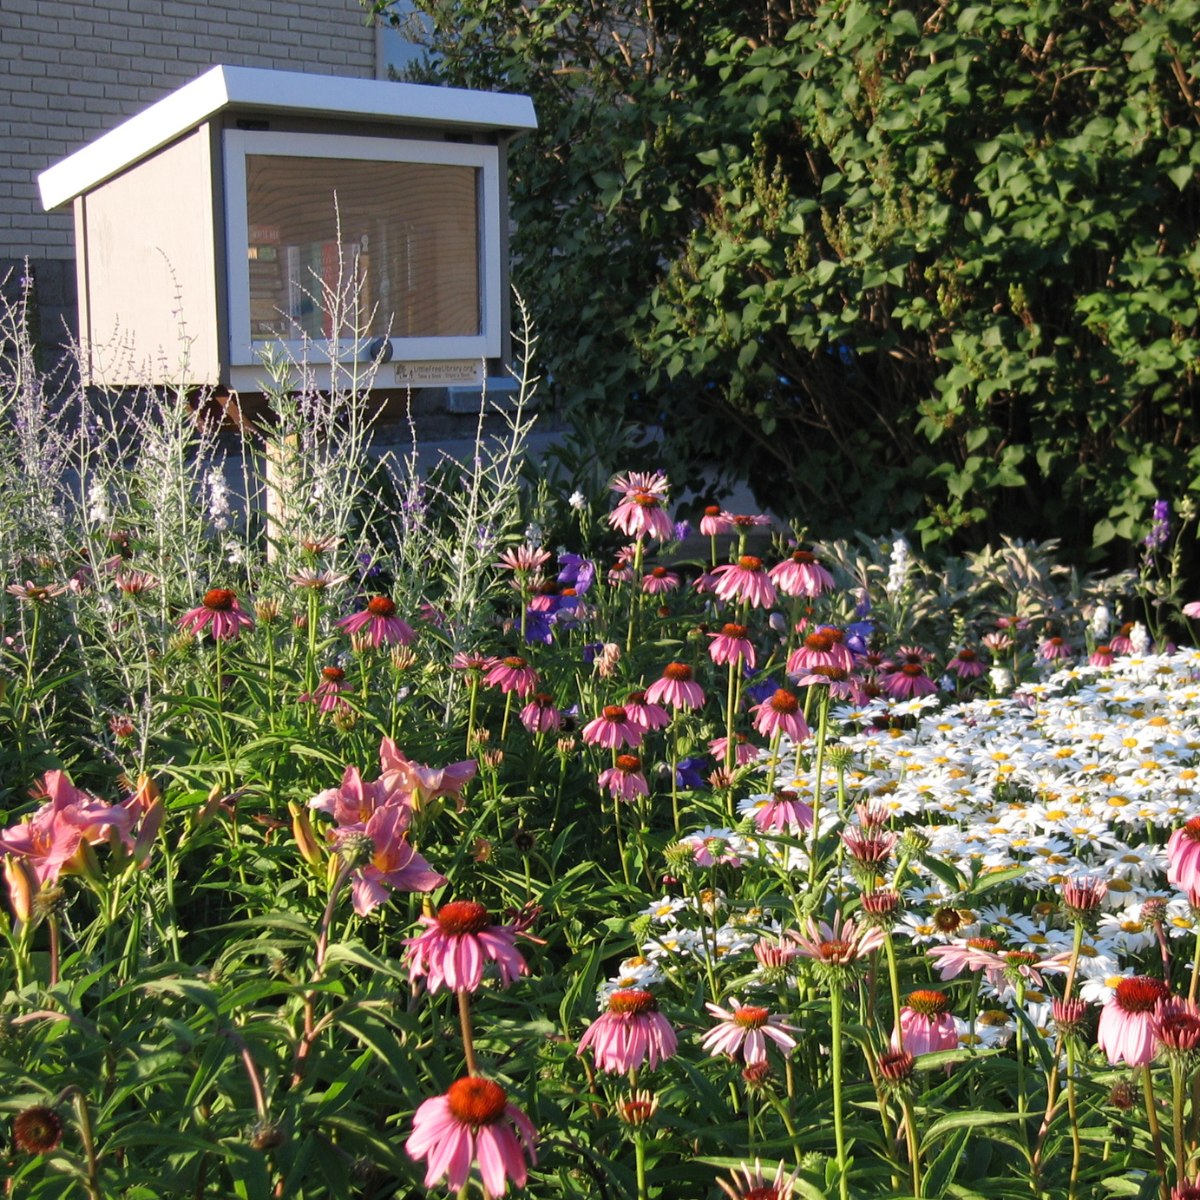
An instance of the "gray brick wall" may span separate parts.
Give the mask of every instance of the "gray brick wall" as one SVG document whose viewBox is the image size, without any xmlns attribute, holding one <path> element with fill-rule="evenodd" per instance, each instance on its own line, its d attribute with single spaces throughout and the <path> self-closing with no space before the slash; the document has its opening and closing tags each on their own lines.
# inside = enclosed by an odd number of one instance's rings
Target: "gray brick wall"
<svg viewBox="0 0 1200 1200">
<path fill-rule="evenodd" d="M 113 0 L 0 0 L 0 258 L 69 259 L 74 255 L 71 212 L 43 213 L 35 184 L 37 173 L 217 63 L 371 78 L 376 75 L 376 37 L 358 0 Z"/>
</svg>

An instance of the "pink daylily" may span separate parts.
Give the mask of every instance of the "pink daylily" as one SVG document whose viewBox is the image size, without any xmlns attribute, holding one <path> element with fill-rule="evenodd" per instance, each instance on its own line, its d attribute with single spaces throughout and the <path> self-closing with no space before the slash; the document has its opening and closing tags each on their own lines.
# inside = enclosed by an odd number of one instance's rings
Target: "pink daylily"
<svg viewBox="0 0 1200 1200">
<path fill-rule="evenodd" d="M 95 844 L 107 839 L 109 830 L 113 829 L 126 841 L 136 818 L 136 811 L 120 806 L 112 806 L 73 785 L 68 775 L 61 770 L 51 770 L 43 776 L 42 787 L 49 799 L 29 820 L 0 831 L 0 849 L 27 860 L 40 886 L 56 880 L 61 872 L 81 870 L 83 843 Z"/>
<path fill-rule="evenodd" d="M 412 892 L 432 892 L 449 882 L 446 877 L 436 872 L 424 858 L 412 848 L 407 839 L 407 807 L 387 806 L 376 810 L 364 827 L 339 828 L 334 833 L 339 840 L 352 833 L 365 833 L 373 842 L 373 852 L 369 861 L 354 871 L 352 888 L 353 906 L 358 916 L 366 916 L 387 899 L 388 889 Z"/>
</svg>

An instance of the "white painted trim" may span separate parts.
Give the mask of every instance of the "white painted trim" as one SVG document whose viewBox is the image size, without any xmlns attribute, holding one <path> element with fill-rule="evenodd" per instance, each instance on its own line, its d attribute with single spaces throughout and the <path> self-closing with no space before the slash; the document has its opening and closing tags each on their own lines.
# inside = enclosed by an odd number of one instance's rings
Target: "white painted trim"
<svg viewBox="0 0 1200 1200">
<path fill-rule="evenodd" d="M 395 361 L 420 361 L 500 357 L 502 320 L 499 152 L 496 146 L 336 135 L 225 130 L 224 139 L 225 218 L 229 332 L 229 363 L 235 367 L 258 364 L 264 343 L 253 344 L 249 338 L 250 319 L 249 296 L 248 226 L 245 155 L 249 153 L 321 158 L 346 158 L 474 166 L 481 171 L 480 286 L 482 295 L 480 336 L 391 338 Z M 294 360 L 307 353 L 310 361 L 328 361 L 327 343 L 286 340 L 281 343 Z M 339 358 L 352 352 L 352 344 L 344 339 L 338 346 Z"/>
<path fill-rule="evenodd" d="M 37 176 L 44 209 L 53 209 L 115 175 L 227 107 L 244 106 L 266 113 L 289 112 L 328 117 L 376 119 L 483 130 L 529 130 L 538 127 L 532 101 L 528 96 L 245 67 L 216 66 Z"/>
</svg>

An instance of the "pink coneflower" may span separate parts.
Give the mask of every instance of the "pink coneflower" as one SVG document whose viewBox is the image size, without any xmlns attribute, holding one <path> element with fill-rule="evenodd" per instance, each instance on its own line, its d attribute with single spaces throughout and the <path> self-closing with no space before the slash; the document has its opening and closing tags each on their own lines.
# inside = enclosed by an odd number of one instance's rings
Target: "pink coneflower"
<svg viewBox="0 0 1200 1200">
<path fill-rule="evenodd" d="M 208 590 L 199 606 L 185 613 L 177 624 L 196 635 L 211 624 L 211 633 L 216 640 L 236 639 L 243 628 L 254 628 L 253 618 L 241 608 L 233 590 L 217 588 Z"/>
<path fill-rule="evenodd" d="M 723 514 L 731 523 L 735 530 L 769 526 L 772 522 L 772 518 L 764 514 L 735 514 L 727 511 Z"/>
<path fill-rule="evenodd" d="M 396 616 L 396 605 L 389 597 L 379 595 L 372 598 L 363 611 L 338 620 L 335 624 L 351 635 L 360 634 L 365 630 L 370 644 L 377 648 L 384 644 L 408 645 L 416 639 L 415 631 L 402 619 Z"/>
<path fill-rule="evenodd" d="M 857 704 L 865 703 L 868 698 L 860 678 L 840 668 L 827 666 L 817 666 L 808 669 L 809 673 L 793 677 L 793 681 L 797 687 L 827 687 L 831 697 L 837 699 L 848 699 Z"/>
<path fill-rule="evenodd" d="M 298 588 L 316 591 L 322 591 L 345 582 L 349 579 L 349 575 L 335 572 L 327 568 L 306 568 L 288 574 L 287 578 Z"/>
<path fill-rule="evenodd" d="M 1108 890 L 1107 884 L 1100 879 L 1084 876 L 1070 876 L 1062 883 L 1062 892 L 1063 902 L 1069 916 L 1074 920 L 1084 920 L 1099 908 Z"/>
<path fill-rule="evenodd" d="M 970 965 L 974 969 L 983 968 L 988 982 L 997 990 L 997 995 L 1001 998 L 1016 990 L 1015 986 L 1020 980 L 1042 992 L 1046 988 L 1043 973 L 1066 973 L 1071 955 L 1066 952 L 1044 956 L 1034 952 L 1018 950 L 1002 950 L 995 952 L 975 948 Z"/>
<path fill-rule="evenodd" d="M 858 866 L 875 874 L 888 862 L 897 841 L 897 835 L 893 833 L 872 832 L 868 833 L 848 828 L 842 834 L 842 839 L 847 851 Z"/>
<path fill-rule="evenodd" d="M 841 629 L 821 628 L 809 633 L 788 659 L 787 670 L 790 675 L 798 675 L 806 671 L 811 671 L 818 667 L 831 667 L 849 671 L 854 668 L 854 660 L 849 648 L 845 646 Z"/>
<path fill-rule="evenodd" d="M 544 693 L 535 693 L 528 704 L 521 710 L 520 719 L 525 728 L 531 733 L 543 733 L 556 731 L 561 727 L 562 715 L 555 705 L 552 695 Z"/>
<path fill-rule="evenodd" d="M 894 1046 L 916 1056 L 928 1053 L 958 1048 L 957 1028 L 949 1011 L 950 1005 L 948 997 L 942 992 L 930 989 L 919 989 L 909 995 L 907 1004 L 900 1009 L 898 1032 L 893 1037 Z"/>
<path fill-rule="evenodd" d="M 1073 652 L 1066 640 L 1058 636 L 1049 637 L 1039 646 L 1038 654 L 1045 661 L 1052 661 L 1058 659 L 1070 657 Z"/>
<path fill-rule="evenodd" d="M 650 536 L 663 541 L 671 540 L 673 529 L 671 518 L 663 507 L 668 485 L 665 475 L 661 471 L 650 474 L 631 472 L 626 476 L 616 476 L 611 486 L 612 490 L 622 492 L 625 496 L 608 518 L 611 526 L 632 537 Z"/>
<path fill-rule="evenodd" d="M 1130 636 L 1137 622 L 1126 622 L 1121 626 L 1117 635 L 1110 639 L 1110 647 L 1114 655 L 1128 655 L 1134 652 L 1134 644 Z"/>
<path fill-rule="evenodd" d="M 500 555 L 500 561 L 495 566 L 508 569 L 521 574 L 536 572 L 552 557 L 551 553 L 529 544 L 525 544 L 514 549 L 507 550 Z"/>
<path fill-rule="evenodd" d="M 926 953 L 938 965 L 940 978 L 945 981 L 955 978 L 965 970 L 982 970 L 986 967 L 994 965 L 993 958 L 1003 949 L 1000 942 L 990 938 L 957 939 L 945 945 L 931 946 Z"/>
<path fill-rule="evenodd" d="M 713 662 L 718 665 L 736 664 L 740 655 L 746 666 L 752 669 L 756 666 L 756 655 L 753 645 L 747 637 L 748 631 L 746 626 L 732 623 L 724 625 L 719 633 L 706 635 L 712 639 L 709 648 L 709 653 Z"/>
<path fill-rule="evenodd" d="M 806 722 L 797 697 L 786 689 L 780 688 L 768 699 L 750 709 L 754 716 L 753 726 L 762 736 L 771 737 L 778 731 L 784 733 L 795 742 L 801 742 L 812 735 Z"/>
<path fill-rule="evenodd" d="M 1200 817 L 1194 817 L 1172 832 L 1167 843 L 1168 866 L 1167 875 L 1168 881 L 1184 891 L 1200 889 Z"/>
<path fill-rule="evenodd" d="M 692 582 L 692 588 L 698 595 L 715 594 L 720 581 L 718 576 L 706 571 L 697 576 Z"/>
<path fill-rule="evenodd" d="M 884 674 L 881 679 L 882 686 L 889 695 L 897 699 L 907 699 L 936 693 L 936 684 L 926 675 L 923 663 L 915 655 L 907 655 L 902 663 L 896 665 L 893 670 Z"/>
<path fill-rule="evenodd" d="M 798 954 L 797 949 L 793 946 L 785 943 L 772 941 L 765 938 L 760 938 L 754 943 L 753 950 L 756 958 L 763 969 L 767 971 L 786 971 Z"/>
<path fill-rule="evenodd" d="M 793 1200 L 796 1175 L 785 1175 L 785 1163 L 779 1162 L 773 1179 L 769 1181 L 763 1173 L 761 1161 L 756 1160 L 753 1170 L 743 1162 L 739 1168 L 730 1169 L 730 1180 L 717 1179 L 717 1184 L 731 1200 Z"/>
<path fill-rule="evenodd" d="M 865 923 L 885 930 L 891 927 L 894 917 L 900 906 L 901 898 L 895 890 L 882 889 L 863 893 L 860 898 Z"/>
<path fill-rule="evenodd" d="M 702 1041 L 703 1048 L 714 1057 L 723 1054 L 735 1060 L 740 1054 L 745 1064 L 767 1061 L 766 1039 L 770 1037 L 787 1055 L 798 1045 L 788 1032 L 800 1032 L 797 1028 L 785 1023 L 782 1016 L 771 1014 L 767 1008 L 742 1004 L 738 998 L 731 997 L 732 1010 L 724 1009 L 713 1003 L 706 1003 L 706 1009 L 721 1022 L 706 1033 Z"/>
<path fill-rule="evenodd" d="M 692 669 L 689 665 L 675 662 L 667 664 L 660 679 L 654 682 L 646 691 L 646 700 L 652 703 L 667 703 L 677 710 L 682 709 L 695 709 L 704 705 L 704 693 L 700 686 L 694 682 Z"/>
<path fill-rule="evenodd" d="M 856 802 L 854 808 L 861 828 L 867 832 L 879 829 L 886 823 L 890 815 L 887 809 L 880 805 L 876 805 L 870 802 Z"/>
<path fill-rule="evenodd" d="M 982 642 L 994 656 L 1004 654 L 1014 646 L 1014 640 L 1006 634 L 993 632 L 986 635 L 982 638 Z"/>
<path fill-rule="evenodd" d="M 528 1180 L 525 1155 L 536 1164 L 535 1129 L 527 1116 L 507 1099 L 507 1095 L 497 1083 L 471 1075 L 453 1083 L 445 1095 L 424 1100 L 414 1115 L 413 1130 L 404 1147 L 413 1160 L 427 1159 L 425 1187 L 432 1187 L 444 1178 L 451 1194 L 466 1187 L 475 1163 L 488 1196 L 504 1196 L 510 1179 L 520 1189 Z"/>
<path fill-rule="evenodd" d="M 884 943 L 885 937 L 883 930 L 860 925 L 854 918 L 843 919 L 840 913 L 835 913 L 832 925 L 822 921 L 818 924 L 809 916 L 804 935 L 794 931 L 788 935 L 797 943 L 798 953 L 828 967 L 843 968 L 851 966 Z"/>
<path fill-rule="evenodd" d="M 644 593 L 653 595 L 664 594 L 676 590 L 680 585 L 681 580 L 679 575 L 661 566 L 655 566 L 650 572 L 643 576 L 642 589 Z"/>
<path fill-rule="evenodd" d="M 130 596 L 139 595 L 158 587 L 161 583 L 157 578 L 148 572 L 137 570 L 118 570 L 114 577 L 114 583 L 123 594 Z"/>
<path fill-rule="evenodd" d="M 619 557 L 612 568 L 607 573 L 608 584 L 616 584 L 632 581 L 633 577 L 632 567 L 627 560 Z"/>
<path fill-rule="evenodd" d="M 582 734 L 585 744 L 596 745 L 609 749 L 618 749 L 623 746 L 636 747 L 641 745 L 643 738 L 642 729 L 629 720 L 626 710 L 622 705 L 605 706 L 600 716 L 585 725 Z"/>
<path fill-rule="evenodd" d="M 727 831 L 714 833 L 701 832 L 682 838 L 679 844 L 692 846 L 693 860 L 697 866 L 707 868 L 719 865 L 726 865 L 737 868 L 741 866 L 742 860 L 733 846 Z"/>
<path fill-rule="evenodd" d="M 340 697 L 342 693 L 354 691 L 353 686 L 344 682 L 346 672 L 340 668 L 331 666 L 322 668 L 322 682 L 318 684 L 312 693 L 301 694 L 298 698 L 298 703 L 316 702 L 321 713 L 328 713 L 339 707 L 349 707 Z"/>
<path fill-rule="evenodd" d="M 1097 1034 L 1097 1044 L 1113 1066 L 1124 1060 L 1132 1068 L 1150 1063 L 1155 1055 L 1154 1018 L 1156 1010 L 1169 993 L 1167 985 L 1160 980 L 1144 976 L 1133 976 L 1122 979 L 1102 1008 Z"/>
<path fill-rule="evenodd" d="M 783 594 L 788 596 L 814 598 L 833 588 L 834 580 L 829 571 L 809 551 L 795 550 L 790 557 L 771 569 L 769 575 Z"/>
<path fill-rule="evenodd" d="M 641 759 L 636 755 L 617 755 L 614 766 L 600 773 L 598 777 L 598 786 L 602 789 L 607 789 L 612 797 L 627 801 L 632 801 L 649 794 L 649 789 L 642 767 Z"/>
<path fill-rule="evenodd" d="M 706 507 L 699 523 L 699 531 L 702 535 L 712 537 L 732 532 L 733 526 L 731 519 L 719 506 L 714 505 Z"/>
<path fill-rule="evenodd" d="M 457 992 L 477 992 L 481 984 L 486 963 L 491 961 L 496 966 L 502 987 L 507 988 L 518 976 L 529 973 L 525 961 L 515 947 L 515 938 L 521 930 L 516 926 L 495 924 L 486 906 L 474 901 L 454 901 L 440 907 L 436 917 L 422 916 L 418 918 L 426 931 L 406 941 L 406 960 L 412 982 L 423 976 L 431 993 L 443 988 Z"/>
<path fill-rule="evenodd" d="M 361 917 L 368 915 L 388 899 L 388 890 L 428 893 L 448 884 L 446 877 L 436 872 L 425 859 L 412 848 L 407 839 L 407 830 L 412 815 L 406 806 L 388 805 L 375 810 L 363 828 L 339 827 L 332 832 L 340 844 L 350 837 L 366 836 L 370 841 L 370 858 L 353 872 L 352 894 L 354 911 Z"/>
<path fill-rule="evenodd" d="M 735 564 L 724 564 L 714 568 L 711 573 L 719 578 L 714 593 L 724 601 L 738 601 L 754 607 L 768 608 L 774 605 L 776 598 L 776 586 L 764 569 L 760 558 L 743 554 Z"/>
<path fill-rule="evenodd" d="M 524 698 L 534 692 L 538 679 L 537 671 L 521 656 L 509 656 L 500 660 L 488 670 L 483 681 L 487 686 L 498 686 L 503 693 L 515 692 L 518 697 Z"/>
<path fill-rule="evenodd" d="M 1089 656 L 1089 665 L 1102 668 L 1112 667 L 1115 657 L 1112 646 L 1105 644 L 1096 646 Z"/>
<path fill-rule="evenodd" d="M 756 827 L 762 832 L 774 831 L 785 832 L 799 828 L 811 828 L 813 821 L 813 809 L 809 804 L 799 799 L 796 791 L 775 791 L 769 803 L 754 811 L 753 817 Z"/>
<path fill-rule="evenodd" d="M 18 584 L 9 585 L 6 589 L 7 593 L 29 603 L 46 603 L 51 599 L 66 592 L 68 586 L 59 584 L 43 585 L 36 585 L 28 579 L 24 585 Z M 202 610 L 192 610 L 197 613 Z"/>
<path fill-rule="evenodd" d="M 735 733 L 735 766 L 740 767 L 748 765 L 756 761 L 761 753 L 760 748 L 749 742 L 745 735 Z M 709 749 L 718 762 L 725 762 L 728 746 L 726 737 L 713 739 L 709 743 Z"/>
<path fill-rule="evenodd" d="M 957 653 L 947 664 L 947 670 L 955 672 L 960 679 L 968 679 L 981 677 L 984 671 L 984 666 L 975 651 L 968 647 L 963 647 Z"/>
<path fill-rule="evenodd" d="M 644 730 L 650 731 L 664 729 L 670 724 L 671 716 L 660 704 L 648 702 L 644 691 L 637 691 L 630 694 L 623 702 L 629 720 Z"/>
<path fill-rule="evenodd" d="M 669 1022 L 658 1011 L 657 1001 L 651 992 L 640 989 L 623 989 L 612 992 L 608 999 L 608 1008 L 585 1032 L 579 1043 L 577 1055 L 591 1048 L 596 1067 L 602 1071 L 625 1074 L 647 1062 L 650 1069 L 656 1068 L 658 1063 L 674 1055 L 677 1049 L 677 1037 Z"/>
<path fill-rule="evenodd" d="M 1168 1060 L 1191 1065 L 1200 1046 L 1200 1009 L 1195 1002 L 1177 997 L 1167 997 L 1155 1009 L 1151 1023 L 1152 1034 Z"/>
<path fill-rule="evenodd" d="M 451 668 L 468 673 L 474 673 L 478 674 L 489 671 L 500 664 L 500 660 L 493 656 L 485 655 L 479 652 L 460 652 L 455 655 L 450 664 Z"/>
</svg>

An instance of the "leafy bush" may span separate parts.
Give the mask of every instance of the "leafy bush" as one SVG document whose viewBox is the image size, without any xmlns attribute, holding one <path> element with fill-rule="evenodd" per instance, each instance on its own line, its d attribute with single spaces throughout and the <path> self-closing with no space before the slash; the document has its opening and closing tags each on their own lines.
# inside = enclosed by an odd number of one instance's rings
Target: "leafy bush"
<svg viewBox="0 0 1200 1200">
<path fill-rule="evenodd" d="M 1196 424 L 1198 333 L 1197 136 L 1199 4 L 1186 0 L 1151 6 L 977 3 L 724 5 L 694 0 L 652 5 L 421 0 L 433 18 L 438 80 L 530 92 L 542 127 L 514 148 L 515 247 L 557 390 L 574 412 L 606 407 L 664 429 L 667 460 L 691 471 L 702 461 L 749 481 L 761 503 L 830 535 L 917 524 L 925 541 L 980 545 L 1001 535 L 1060 536 L 1073 559 L 1114 547 L 1145 532 L 1151 500 L 1200 488 L 1200 429 Z"/>
</svg>

